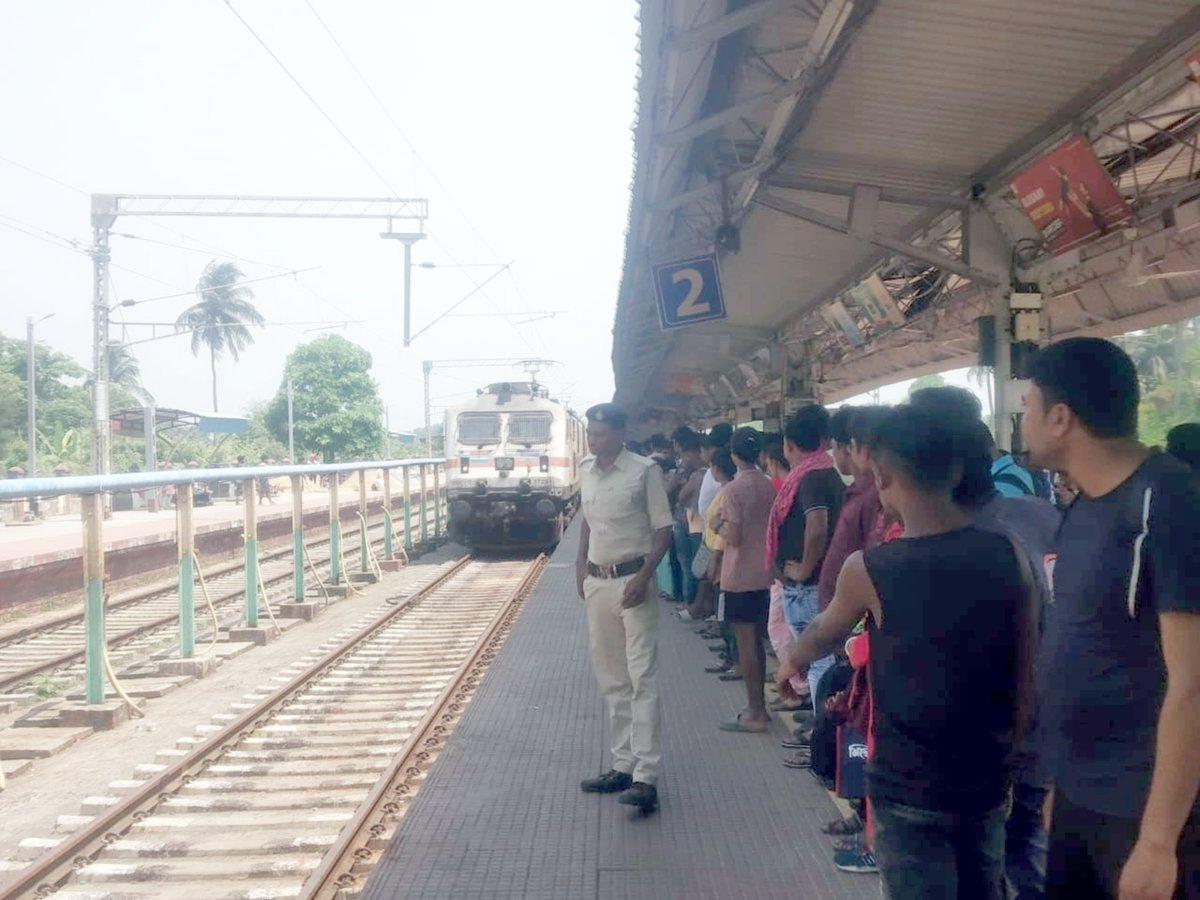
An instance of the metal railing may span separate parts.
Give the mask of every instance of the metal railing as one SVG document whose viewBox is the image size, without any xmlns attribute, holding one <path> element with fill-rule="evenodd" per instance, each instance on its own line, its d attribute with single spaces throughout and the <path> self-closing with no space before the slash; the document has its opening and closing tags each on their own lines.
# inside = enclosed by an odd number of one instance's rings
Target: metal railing
<svg viewBox="0 0 1200 900">
<path fill-rule="evenodd" d="M 371 554 L 367 528 L 368 496 L 366 474 L 369 470 L 382 470 L 384 560 L 395 560 L 392 473 L 398 469 L 402 479 L 403 547 L 406 552 L 431 540 L 442 534 L 444 500 L 444 460 L 418 459 L 325 464 L 169 470 L 160 472 L 11 479 L 0 481 L 0 502 L 76 494 L 81 498 L 84 535 L 83 549 L 86 700 L 91 705 L 105 701 L 104 648 L 105 553 L 104 548 L 105 494 L 174 486 L 178 556 L 179 654 L 184 660 L 195 655 L 195 531 L 191 485 L 223 481 L 241 483 L 244 512 L 245 627 L 257 628 L 259 613 L 258 512 L 256 498 L 259 479 L 289 477 L 292 496 L 293 602 L 303 601 L 305 596 L 304 481 L 314 476 L 328 476 L 330 561 L 328 583 L 336 586 L 348 578 L 342 570 L 340 476 L 357 473 L 358 513 L 360 521 L 359 558 L 361 574 L 371 572 Z M 417 471 L 418 525 L 413 528 L 413 469 Z"/>
</svg>

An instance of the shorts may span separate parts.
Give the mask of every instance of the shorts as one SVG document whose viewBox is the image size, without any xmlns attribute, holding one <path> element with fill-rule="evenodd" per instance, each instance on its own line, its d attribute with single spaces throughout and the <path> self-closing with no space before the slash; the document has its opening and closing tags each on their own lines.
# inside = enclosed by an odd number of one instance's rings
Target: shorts
<svg viewBox="0 0 1200 900">
<path fill-rule="evenodd" d="M 729 591 L 724 592 L 724 621 L 735 624 L 740 623 L 749 623 L 767 625 L 770 600 L 768 589 L 741 592 Z"/>
</svg>

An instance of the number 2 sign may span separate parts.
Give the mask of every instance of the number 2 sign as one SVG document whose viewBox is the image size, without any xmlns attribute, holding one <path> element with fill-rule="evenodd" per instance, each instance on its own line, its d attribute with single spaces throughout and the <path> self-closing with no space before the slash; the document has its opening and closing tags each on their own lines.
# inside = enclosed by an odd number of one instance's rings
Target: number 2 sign
<svg viewBox="0 0 1200 900">
<path fill-rule="evenodd" d="M 691 259 L 657 265 L 653 270 L 661 325 L 664 330 L 682 327 L 699 322 L 726 318 L 726 313 L 716 255 L 709 255 Z"/>
</svg>

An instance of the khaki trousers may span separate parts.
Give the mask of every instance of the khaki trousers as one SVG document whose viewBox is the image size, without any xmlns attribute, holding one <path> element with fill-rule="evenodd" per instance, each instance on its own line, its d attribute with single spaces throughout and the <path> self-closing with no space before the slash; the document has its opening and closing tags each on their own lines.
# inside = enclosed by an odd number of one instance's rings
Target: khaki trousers
<svg viewBox="0 0 1200 900">
<path fill-rule="evenodd" d="M 633 776 L 634 781 L 655 784 L 661 768 L 659 699 L 657 681 L 657 632 L 658 612 L 657 585 L 653 580 L 647 585 L 645 600 L 635 608 L 623 609 L 621 605 L 624 589 L 630 578 L 604 579 L 588 576 L 584 583 L 585 604 L 589 630 L 591 656 L 596 677 L 608 707 L 612 745 L 613 769 Z"/>
</svg>

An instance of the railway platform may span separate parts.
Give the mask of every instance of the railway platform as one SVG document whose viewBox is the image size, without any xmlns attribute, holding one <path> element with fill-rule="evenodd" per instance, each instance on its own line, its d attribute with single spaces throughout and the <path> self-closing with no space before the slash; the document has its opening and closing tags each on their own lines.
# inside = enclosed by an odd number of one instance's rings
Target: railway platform
<svg viewBox="0 0 1200 900">
<path fill-rule="evenodd" d="M 660 623 L 660 662 L 665 770 L 659 785 L 661 810 L 644 819 L 611 796 L 583 795 L 578 781 L 607 767 L 606 715 L 590 667 L 583 607 L 573 588 L 578 524 L 563 539 L 487 674 L 367 882 L 363 898 L 621 898 L 878 898 L 878 876 L 844 874 L 833 867 L 831 841 L 819 828 L 838 813 L 830 797 L 807 772 L 784 769 L 779 748 L 782 724 L 765 736 L 719 732 L 717 722 L 743 706 L 741 683 L 722 683 L 702 670 L 713 659 L 702 641 L 662 603 Z"/>
</svg>

